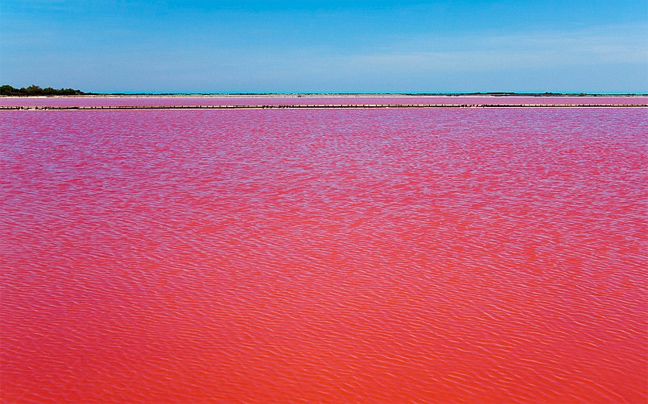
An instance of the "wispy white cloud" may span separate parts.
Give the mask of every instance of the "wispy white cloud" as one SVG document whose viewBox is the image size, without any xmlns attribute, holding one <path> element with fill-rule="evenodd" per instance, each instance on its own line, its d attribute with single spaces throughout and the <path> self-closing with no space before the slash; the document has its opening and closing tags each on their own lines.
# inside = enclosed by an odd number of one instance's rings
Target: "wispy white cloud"
<svg viewBox="0 0 648 404">
<path fill-rule="evenodd" d="M 379 50 L 366 53 L 349 56 L 347 63 L 369 66 L 381 69 L 393 69 L 409 71 L 430 71 L 441 70 L 476 71 L 509 69 L 546 68 L 568 66 L 587 66 L 603 64 L 642 64 L 648 67 L 648 25 L 635 25 L 631 26 L 612 26 L 593 29 L 528 33 L 517 35 L 478 35 L 472 36 L 419 38 L 386 46 Z"/>
</svg>

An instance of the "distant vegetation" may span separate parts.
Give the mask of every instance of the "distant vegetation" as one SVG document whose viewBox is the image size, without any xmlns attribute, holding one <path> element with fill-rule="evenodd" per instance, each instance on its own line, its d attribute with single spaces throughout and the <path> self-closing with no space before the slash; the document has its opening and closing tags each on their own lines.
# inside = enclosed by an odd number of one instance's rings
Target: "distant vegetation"
<svg viewBox="0 0 648 404">
<path fill-rule="evenodd" d="M 59 89 L 55 89 L 50 87 L 42 88 L 38 86 L 34 85 L 24 88 L 15 88 L 9 85 L 2 85 L 0 88 L 0 95 L 5 96 L 43 96 L 66 95 L 80 95 L 87 94 L 79 90 L 68 88 Z"/>
</svg>

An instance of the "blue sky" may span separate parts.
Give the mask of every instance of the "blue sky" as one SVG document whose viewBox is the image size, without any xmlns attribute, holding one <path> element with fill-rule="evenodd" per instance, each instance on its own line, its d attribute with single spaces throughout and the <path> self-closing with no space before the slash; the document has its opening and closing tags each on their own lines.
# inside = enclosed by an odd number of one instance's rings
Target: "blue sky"
<svg viewBox="0 0 648 404">
<path fill-rule="evenodd" d="M 33 84 L 56 87 L 71 87 L 93 92 L 470 92 L 474 91 L 563 92 L 648 92 L 648 0 L 563 0 L 321 1 L 95 0 L 1 0 L 0 5 L 0 83 L 19 87 Z"/>
</svg>

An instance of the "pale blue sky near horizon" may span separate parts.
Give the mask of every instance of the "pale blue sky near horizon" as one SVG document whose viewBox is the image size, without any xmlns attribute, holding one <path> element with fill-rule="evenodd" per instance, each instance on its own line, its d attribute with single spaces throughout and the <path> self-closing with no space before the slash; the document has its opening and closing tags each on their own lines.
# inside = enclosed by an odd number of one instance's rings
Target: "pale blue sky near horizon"
<svg viewBox="0 0 648 404">
<path fill-rule="evenodd" d="M 648 0 L 442 0 L 438 1 L 340 0 L 266 1 L 184 0 L 1 0 L 0 5 L 0 83 L 20 87 L 34 84 L 58 88 L 70 87 L 92 92 L 222 93 L 235 92 L 537 92 L 648 93 Z"/>
</svg>

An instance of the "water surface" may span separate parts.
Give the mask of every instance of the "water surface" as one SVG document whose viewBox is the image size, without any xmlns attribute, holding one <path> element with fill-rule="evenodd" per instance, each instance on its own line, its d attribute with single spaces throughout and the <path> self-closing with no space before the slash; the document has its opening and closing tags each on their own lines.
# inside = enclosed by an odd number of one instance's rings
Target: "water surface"
<svg viewBox="0 0 648 404">
<path fill-rule="evenodd" d="M 646 108 L 410 109 L 374 110 L 209 110 L 1 111 L 0 118 L 2 297 L 0 331 L 0 400 L 6 402 L 400 402 L 639 403 L 648 399 L 646 276 L 647 140 Z"/>
</svg>

